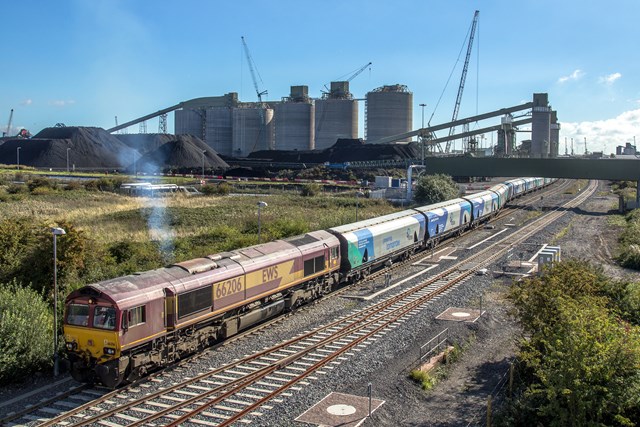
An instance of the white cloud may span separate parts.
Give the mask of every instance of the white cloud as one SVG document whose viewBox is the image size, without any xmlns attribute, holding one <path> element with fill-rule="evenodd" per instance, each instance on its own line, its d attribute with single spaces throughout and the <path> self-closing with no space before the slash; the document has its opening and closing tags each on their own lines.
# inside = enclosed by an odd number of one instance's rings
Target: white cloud
<svg viewBox="0 0 640 427">
<path fill-rule="evenodd" d="M 616 72 L 611 74 L 604 76 L 599 77 L 599 83 L 607 85 L 611 85 L 617 80 L 622 77 L 622 73 Z"/>
<path fill-rule="evenodd" d="M 577 80 L 584 76 L 585 74 L 582 70 L 578 69 L 576 69 L 569 75 L 560 77 L 557 82 L 561 84 L 571 80 Z"/>
<path fill-rule="evenodd" d="M 565 138 L 568 140 L 568 151 L 571 152 L 570 139 L 574 138 L 574 152 L 580 154 L 584 152 L 584 138 L 587 137 L 587 147 L 589 151 L 605 151 L 606 154 L 615 153 L 616 146 L 623 145 L 627 142 L 633 143 L 634 137 L 640 137 L 640 109 L 625 112 L 614 118 L 589 122 L 581 122 L 575 123 L 561 122 L 560 141 L 560 154 L 564 154 Z"/>
<path fill-rule="evenodd" d="M 49 105 L 55 106 L 58 107 L 63 107 L 75 104 L 75 100 L 56 100 L 52 101 L 49 101 Z"/>
<path fill-rule="evenodd" d="M 26 99 L 21 102 L 21 105 L 26 106 L 28 106 L 32 104 L 33 103 L 32 99 L 28 98 L 30 99 Z"/>
</svg>

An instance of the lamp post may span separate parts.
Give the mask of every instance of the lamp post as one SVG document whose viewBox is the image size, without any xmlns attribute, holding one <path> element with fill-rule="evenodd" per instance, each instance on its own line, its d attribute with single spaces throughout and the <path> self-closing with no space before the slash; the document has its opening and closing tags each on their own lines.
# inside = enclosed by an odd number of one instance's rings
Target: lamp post
<svg viewBox="0 0 640 427">
<path fill-rule="evenodd" d="M 203 150 L 202 153 L 202 181 L 204 181 L 204 177 L 205 163 L 205 155 L 207 152 L 207 150 Z"/>
<path fill-rule="evenodd" d="M 57 299 L 58 295 L 57 278 L 57 236 L 66 234 L 66 232 L 63 228 L 55 227 L 50 229 L 53 235 L 54 264 L 54 323 L 53 327 L 54 339 L 54 351 L 53 355 L 54 361 L 54 376 L 58 376 L 59 372 L 58 347 L 58 339 L 57 316 Z"/>
<path fill-rule="evenodd" d="M 419 104 L 419 105 L 422 109 L 422 114 L 421 129 L 424 129 L 424 108 L 425 108 L 427 104 L 423 103 Z M 422 163 L 424 166 L 424 138 L 425 137 L 421 136 L 422 156 Z"/>
<path fill-rule="evenodd" d="M 356 201 L 356 210 L 355 221 L 358 222 L 358 215 L 359 201 L 359 197 L 364 196 L 364 194 L 362 191 L 358 191 L 355 193 Z"/>
<path fill-rule="evenodd" d="M 67 146 L 66 153 L 66 160 L 67 174 L 71 173 L 70 172 L 69 165 L 69 150 L 72 148 L 68 147 Z"/>
<path fill-rule="evenodd" d="M 17 147 L 17 170 L 21 169 L 20 168 L 20 151 L 21 147 Z"/>
<path fill-rule="evenodd" d="M 258 243 L 261 243 L 261 208 L 263 207 L 267 207 L 268 205 L 267 203 L 263 201 L 259 201 L 257 204 L 258 210 Z"/>
</svg>

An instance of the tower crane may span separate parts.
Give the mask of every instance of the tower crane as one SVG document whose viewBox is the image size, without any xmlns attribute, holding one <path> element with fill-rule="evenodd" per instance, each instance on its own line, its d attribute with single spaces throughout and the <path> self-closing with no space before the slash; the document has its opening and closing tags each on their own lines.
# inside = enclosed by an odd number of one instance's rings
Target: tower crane
<svg viewBox="0 0 640 427">
<path fill-rule="evenodd" d="M 6 132 L 3 132 L 3 137 L 5 136 L 9 136 L 12 122 L 14 111 L 14 109 L 11 109 L 10 112 L 9 120 L 8 121 L 7 128 Z"/>
<path fill-rule="evenodd" d="M 476 10 L 474 16 L 470 32 L 469 40 L 464 64 L 456 100 L 452 117 L 452 122 L 457 120 L 458 115 L 467 75 L 469 62 L 471 54 L 474 37 L 480 11 Z M 449 154 L 452 142 L 451 140 L 447 142 L 445 151 Z M 454 127 L 450 128 L 449 136 L 453 135 L 455 131 Z"/>
<path fill-rule="evenodd" d="M 249 49 L 243 36 L 241 36 L 243 46 L 248 65 L 251 75 L 254 87 L 260 103 L 262 103 L 262 95 L 269 95 L 267 90 L 260 91 L 257 80 L 256 75 L 255 64 L 251 56 Z M 260 79 L 261 83 L 262 81 L 261 77 Z M 259 78 L 259 72 L 258 75 Z"/>
</svg>

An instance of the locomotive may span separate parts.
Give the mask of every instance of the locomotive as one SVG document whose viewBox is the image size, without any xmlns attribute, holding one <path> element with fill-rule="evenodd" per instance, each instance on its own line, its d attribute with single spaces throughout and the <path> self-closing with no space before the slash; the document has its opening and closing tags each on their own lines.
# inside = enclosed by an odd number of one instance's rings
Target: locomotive
<svg viewBox="0 0 640 427">
<path fill-rule="evenodd" d="M 433 247 L 448 236 L 457 235 L 490 219 L 512 199 L 551 183 L 551 178 L 518 178 L 496 185 L 483 192 L 432 205 L 424 206 L 333 228 L 177 263 L 166 267 L 87 285 L 69 294 L 65 301 L 64 336 L 67 357 L 73 378 L 82 382 L 99 382 L 108 387 L 114 388 L 124 381 L 133 381 L 153 369 L 164 366 L 270 318 L 291 310 L 333 291 L 340 286 L 359 280 L 378 268 L 422 250 Z"/>
</svg>

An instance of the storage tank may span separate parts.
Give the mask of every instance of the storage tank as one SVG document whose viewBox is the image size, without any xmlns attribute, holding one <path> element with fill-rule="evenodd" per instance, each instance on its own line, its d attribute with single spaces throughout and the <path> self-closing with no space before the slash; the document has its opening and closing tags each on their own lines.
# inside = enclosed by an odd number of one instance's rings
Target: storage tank
<svg viewBox="0 0 640 427">
<path fill-rule="evenodd" d="M 255 106 L 257 107 L 237 108 L 233 109 L 232 115 L 233 123 L 232 151 L 234 157 L 247 157 L 252 151 L 268 150 L 273 149 L 274 143 L 274 134 L 273 123 L 274 111 L 270 108 Z"/>
<path fill-rule="evenodd" d="M 204 110 L 190 109 L 181 109 L 174 112 L 174 132 L 176 135 L 189 134 L 201 138 L 204 142 L 205 138 L 205 129 L 206 115 Z"/>
<path fill-rule="evenodd" d="M 366 98 L 366 107 L 365 137 L 368 143 L 374 143 L 378 140 L 390 136 L 410 132 L 413 126 L 412 120 L 413 108 L 413 95 L 405 85 L 397 85 L 383 86 L 367 93 Z M 411 138 L 406 138 L 401 142 L 409 142 Z"/>
<path fill-rule="evenodd" d="M 315 101 L 315 150 L 321 150 L 333 146 L 339 138 L 357 139 L 358 135 L 358 105 L 357 101 L 349 99 L 321 99 Z"/>
<path fill-rule="evenodd" d="M 233 156 L 232 141 L 232 108 L 226 107 L 214 107 L 206 109 L 206 138 L 205 142 L 218 153 L 224 155 Z"/>
<path fill-rule="evenodd" d="M 548 95 L 545 93 L 534 94 L 532 113 L 532 128 L 531 151 L 531 157 L 536 158 L 549 158 L 551 135 L 551 109 L 548 105 Z"/>
<path fill-rule="evenodd" d="M 312 101 L 308 97 L 308 86 L 292 86 L 290 97 L 284 99 L 282 103 L 275 104 L 274 114 L 275 116 L 275 149 L 280 150 L 311 150 L 314 148 L 315 112 L 315 107 Z"/>
<path fill-rule="evenodd" d="M 559 153 L 559 140 L 560 124 L 557 119 L 557 111 L 552 110 L 551 114 L 550 133 L 550 151 L 549 156 L 553 158 L 558 157 Z"/>
</svg>

